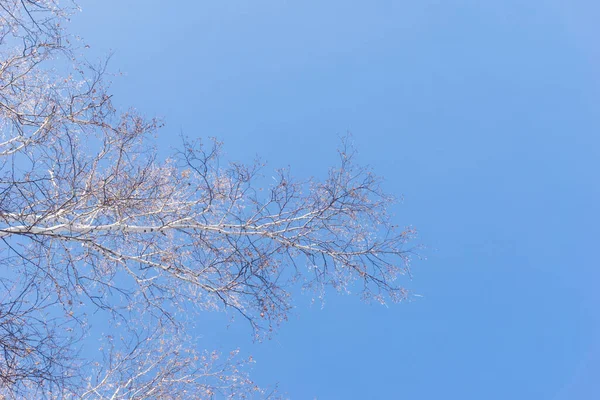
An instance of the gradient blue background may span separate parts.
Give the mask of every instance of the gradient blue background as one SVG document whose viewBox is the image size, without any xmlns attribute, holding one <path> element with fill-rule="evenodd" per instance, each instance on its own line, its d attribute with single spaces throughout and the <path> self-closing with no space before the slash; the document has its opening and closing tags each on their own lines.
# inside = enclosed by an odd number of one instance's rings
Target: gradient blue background
<svg viewBox="0 0 600 400">
<path fill-rule="evenodd" d="M 352 132 L 361 161 L 385 177 L 386 191 L 406 197 L 394 210 L 399 223 L 416 225 L 427 260 L 414 263 L 412 281 L 405 280 L 406 286 L 424 297 L 388 307 L 361 304 L 357 298 L 329 296 L 323 310 L 302 298 L 293 317 L 270 342 L 252 345 L 248 327 L 240 322 L 227 329 L 219 316 L 207 315 L 199 332 L 206 347 L 226 349 L 239 346 L 257 360 L 252 376 L 263 386 L 276 384 L 293 399 L 600 399 L 600 319 L 599 314 L 600 186 L 598 181 L 600 148 L 600 2 L 579 0 L 515 1 L 337 1 L 232 0 L 167 2 L 153 1 L 81 1 L 84 12 L 74 19 L 71 29 L 87 39 L 91 60 L 114 51 L 110 70 L 126 73 L 113 84 L 116 102 L 167 120 L 158 140 L 162 147 L 170 144 L 181 131 L 190 136 L 222 138 L 229 159 L 250 161 L 259 153 L 273 168 L 290 165 L 296 176 L 323 176 L 334 159 L 339 134 Z"/>
</svg>

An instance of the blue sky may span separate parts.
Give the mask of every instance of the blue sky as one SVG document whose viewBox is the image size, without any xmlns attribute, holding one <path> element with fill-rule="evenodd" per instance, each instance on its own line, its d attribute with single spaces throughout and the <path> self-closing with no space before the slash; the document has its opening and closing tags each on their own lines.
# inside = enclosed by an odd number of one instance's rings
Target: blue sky
<svg viewBox="0 0 600 400">
<path fill-rule="evenodd" d="M 362 304 L 355 296 L 329 296 L 322 310 L 301 299 L 293 317 L 271 341 L 253 345 L 247 327 L 240 323 L 228 328 L 214 316 L 207 316 L 200 333 L 206 346 L 227 349 L 238 346 L 257 360 L 253 376 L 263 385 L 276 384 L 293 399 L 600 399 L 600 297 L 597 252 L 600 235 L 600 134 L 600 90 L 599 3 L 590 1 L 363 1 L 187 1 L 181 2 L 105 0 L 101 2 L 81 1 L 83 10 L 70 27 L 90 44 L 90 59 L 112 52 L 111 70 L 125 73 L 113 83 L 117 104 L 164 118 L 167 124 L 157 140 L 167 147 L 181 131 L 192 137 L 216 136 L 224 141 L 228 159 L 250 161 L 258 154 L 273 168 L 290 165 L 295 176 L 323 176 L 334 161 L 339 135 L 351 131 L 362 162 L 385 177 L 385 190 L 405 198 L 394 210 L 398 223 L 417 226 L 427 260 L 417 261 L 406 286 L 422 296 L 411 302 L 386 307 Z"/>
</svg>

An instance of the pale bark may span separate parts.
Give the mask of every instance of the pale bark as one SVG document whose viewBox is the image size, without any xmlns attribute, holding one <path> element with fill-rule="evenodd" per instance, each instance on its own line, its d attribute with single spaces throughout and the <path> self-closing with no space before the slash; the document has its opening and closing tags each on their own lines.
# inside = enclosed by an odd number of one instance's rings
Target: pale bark
<svg viewBox="0 0 600 400">
<path fill-rule="evenodd" d="M 408 292 L 396 283 L 399 276 L 408 272 L 410 251 L 404 244 L 415 234 L 412 228 L 398 229 L 385 209 L 393 201 L 380 190 L 379 181 L 368 169 L 355 166 L 352 147 L 345 138 L 335 167 L 330 169 L 324 180 L 295 181 L 287 170 L 281 170 L 265 185 L 265 167 L 220 161 L 220 143 L 211 139 L 207 144 L 181 137 L 181 148 L 162 161 L 153 145 L 160 121 L 144 119 L 133 111 L 118 113 L 112 105 L 104 77 L 104 65 L 94 67 L 80 61 L 74 39 L 62 31 L 69 10 L 52 0 L 40 1 L 0 0 L 0 239 L 0 279 L 5 295 L 0 300 L 0 397 L 121 399 L 164 398 L 212 398 L 218 395 L 237 397 L 266 394 L 255 387 L 232 358 L 223 363 L 183 343 L 193 324 L 181 316 L 201 310 L 233 310 L 250 323 L 257 338 L 269 333 L 290 314 L 294 288 L 303 287 L 321 296 L 328 285 L 340 291 L 357 291 L 368 299 L 401 301 Z M 118 340 L 107 339 L 102 361 L 88 360 L 77 353 L 79 339 L 89 334 L 89 314 L 103 312 L 123 336 Z"/>
</svg>

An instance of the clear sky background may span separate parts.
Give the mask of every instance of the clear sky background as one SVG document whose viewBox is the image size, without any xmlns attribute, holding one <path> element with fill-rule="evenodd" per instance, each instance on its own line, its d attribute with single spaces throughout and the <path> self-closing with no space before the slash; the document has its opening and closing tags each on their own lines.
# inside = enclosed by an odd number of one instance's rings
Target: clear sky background
<svg viewBox="0 0 600 400">
<path fill-rule="evenodd" d="M 398 223 L 417 226 L 427 260 L 415 262 L 407 287 L 424 297 L 389 307 L 362 304 L 355 296 L 328 296 L 324 309 L 309 306 L 304 298 L 290 320 L 271 341 L 252 345 L 249 328 L 241 322 L 228 328 L 215 316 L 207 316 L 200 329 L 206 347 L 227 350 L 238 346 L 257 360 L 252 376 L 263 386 L 276 384 L 293 399 L 600 399 L 600 260 L 600 186 L 598 176 L 600 169 L 600 2 L 583 0 L 493 1 L 220 0 L 216 1 L 82 0 L 83 13 L 74 19 L 71 29 L 87 39 L 90 59 L 114 51 L 110 69 L 126 73 L 113 84 L 116 102 L 165 119 L 167 124 L 157 139 L 162 147 L 172 144 L 181 131 L 192 137 L 216 136 L 224 141 L 228 159 L 250 162 L 259 153 L 273 168 L 290 165 L 296 176 L 323 176 L 334 159 L 339 134 L 352 132 L 360 160 L 385 177 L 385 190 L 405 198 L 394 210 Z"/>
</svg>

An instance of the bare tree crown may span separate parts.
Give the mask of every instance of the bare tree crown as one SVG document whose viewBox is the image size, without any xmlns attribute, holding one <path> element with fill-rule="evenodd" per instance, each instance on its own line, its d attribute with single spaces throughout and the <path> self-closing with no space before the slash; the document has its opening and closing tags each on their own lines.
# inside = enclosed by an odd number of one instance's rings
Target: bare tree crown
<svg viewBox="0 0 600 400">
<path fill-rule="evenodd" d="M 227 163 L 220 158 L 221 144 L 214 139 L 203 141 L 181 137 L 181 145 L 169 158 L 160 160 L 152 140 L 161 124 L 130 111 L 118 114 L 110 101 L 103 66 L 93 67 L 79 58 L 77 41 L 62 30 L 73 7 L 51 0 L 0 0 L 0 265 L 0 397 L 15 398 L 214 398 L 217 394 L 239 398 L 263 393 L 243 373 L 243 362 L 233 357 L 221 361 L 216 353 L 199 353 L 194 345 L 185 345 L 190 322 L 182 315 L 191 311 L 232 309 L 250 323 L 258 338 L 271 332 L 290 313 L 294 286 L 321 293 L 329 286 L 341 291 L 359 290 L 366 299 L 402 301 L 408 294 L 397 282 L 398 276 L 408 272 L 410 251 L 404 247 L 415 231 L 393 225 L 386 209 L 393 200 L 381 191 L 379 179 L 368 169 L 355 165 L 353 148 L 346 137 L 339 151 L 337 166 L 330 169 L 324 180 L 295 180 L 287 170 L 279 170 L 265 178 L 262 164 Z M 89 314 L 99 311 L 108 316 L 120 338 L 104 336 L 102 359 L 87 360 L 77 354 L 79 340 L 89 334 Z"/>
</svg>

